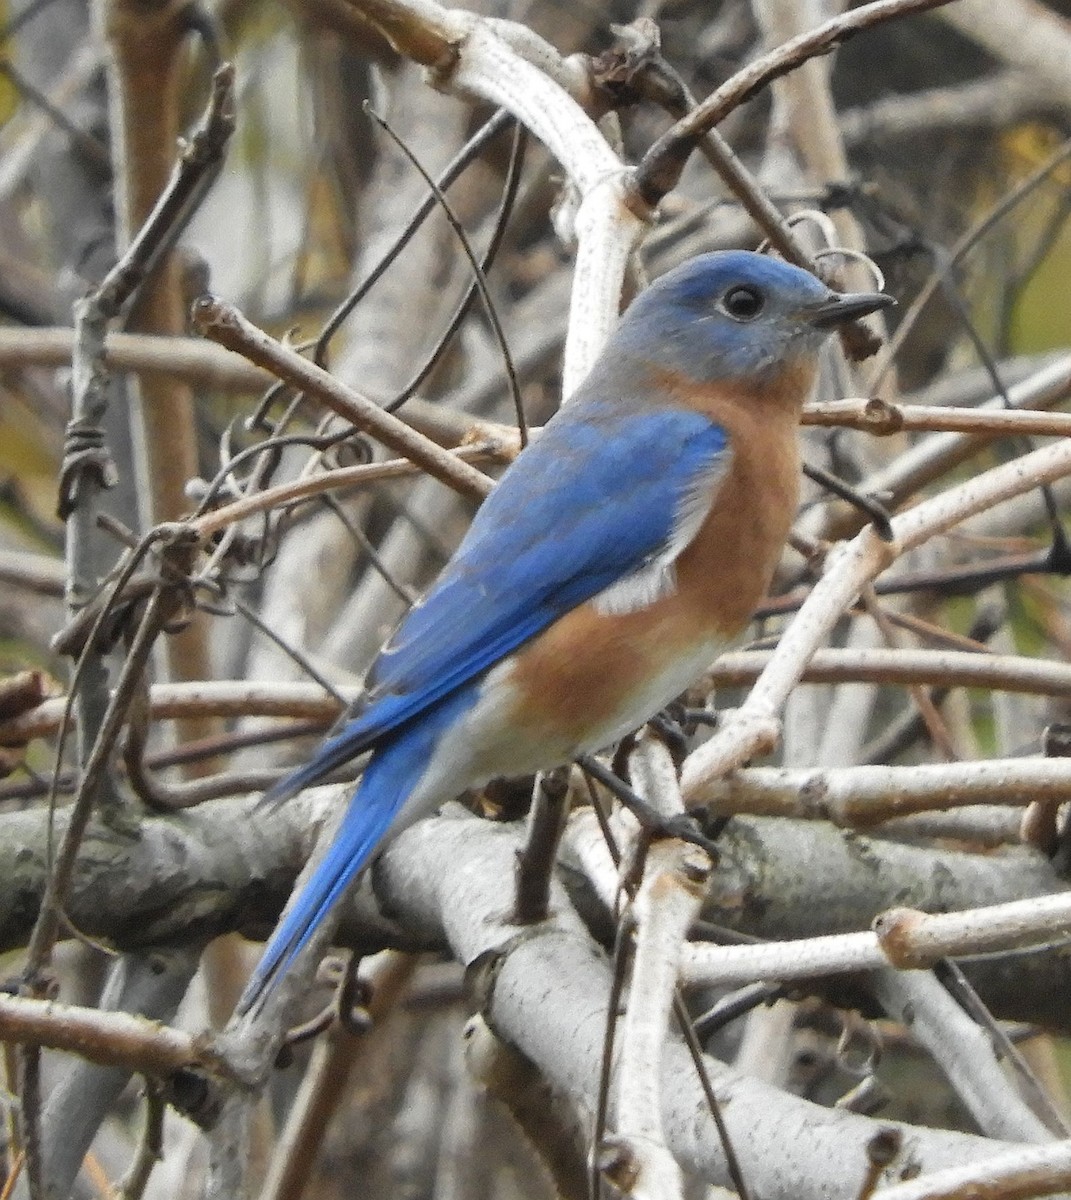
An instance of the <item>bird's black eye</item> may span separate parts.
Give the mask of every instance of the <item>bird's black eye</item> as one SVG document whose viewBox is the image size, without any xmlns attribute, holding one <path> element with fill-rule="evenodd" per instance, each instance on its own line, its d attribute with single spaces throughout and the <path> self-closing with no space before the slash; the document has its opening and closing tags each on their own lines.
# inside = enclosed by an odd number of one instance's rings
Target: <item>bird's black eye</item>
<svg viewBox="0 0 1071 1200">
<path fill-rule="evenodd" d="M 734 286 L 727 291 L 721 301 L 721 306 L 724 312 L 733 319 L 740 321 L 749 321 L 758 316 L 764 307 L 764 297 L 760 291 L 748 286 Z"/>
</svg>

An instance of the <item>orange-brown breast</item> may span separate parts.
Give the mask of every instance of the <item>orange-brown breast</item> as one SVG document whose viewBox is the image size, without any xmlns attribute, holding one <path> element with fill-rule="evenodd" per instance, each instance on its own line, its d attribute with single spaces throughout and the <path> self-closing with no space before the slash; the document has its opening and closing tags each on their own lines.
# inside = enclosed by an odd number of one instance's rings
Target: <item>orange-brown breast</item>
<svg viewBox="0 0 1071 1200">
<path fill-rule="evenodd" d="M 703 389 L 672 377 L 658 380 L 675 401 L 706 412 L 728 431 L 732 462 L 704 525 L 676 562 L 677 589 L 645 608 L 626 614 L 603 614 L 590 602 L 568 613 L 517 653 L 510 676 L 518 718 L 531 733 L 540 727 L 549 739 L 562 739 L 602 728 L 627 706 L 629 697 L 643 691 L 651 678 L 694 655 L 694 670 L 684 667 L 687 678 L 699 674 L 715 651 L 740 635 L 765 594 L 796 511 L 799 486 L 798 411 L 813 382 L 813 369 L 802 368 L 764 390 Z M 672 699 L 672 694 L 653 701 L 656 706 Z"/>
</svg>

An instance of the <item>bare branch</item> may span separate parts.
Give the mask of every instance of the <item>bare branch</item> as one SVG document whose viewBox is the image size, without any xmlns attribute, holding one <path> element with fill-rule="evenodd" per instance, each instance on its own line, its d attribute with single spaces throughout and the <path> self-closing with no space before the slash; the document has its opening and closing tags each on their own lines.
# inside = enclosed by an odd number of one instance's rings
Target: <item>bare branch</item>
<svg viewBox="0 0 1071 1200">
<path fill-rule="evenodd" d="M 922 1175 L 911 1181 L 880 1189 L 874 1193 L 874 1200 L 953 1200 L 967 1192 L 998 1197 L 1002 1200 L 1026 1200 L 1030 1197 L 1053 1194 L 1071 1187 L 1071 1141 L 1063 1141 L 1051 1146 L 1038 1148 L 1024 1148 L 1006 1152 L 980 1163 Z"/>
<path fill-rule="evenodd" d="M 710 95 L 692 112 L 680 120 L 650 148 L 635 173 L 634 186 L 647 204 L 657 204 L 677 183 L 684 166 L 700 137 L 727 116 L 730 112 L 774 80 L 815 56 L 829 53 L 835 46 L 865 29 L 880 23 L 939 7 L 949 0 L 878 0 L 832 19 L 764 55 L 733 76 Z"/>
<path fill-rule="evenodd" d="M 689 757 L 684 769 L 683 786 L 687 802 L 694 803 L 704 786 L 754 754 L 771 750 L 778 738 L 778 725 L 775 716 L 820 642 L 861 589 L 899 554 L 912 549 L 970 516 L 1071 472 L 1071 447 L 1057 443 L 991 470 L 920 505 L 893 520 L 898 543 L 891 547 L 868 528 L 836 553 L 828 569 L 787 630 L 772 658 L 743 705 L 712 739 Z"/>
<path fill-rule="evenodd" d="M 357 428 L 370 432 L 386 445 L 401 453 L 446 485 L 468 496 L 482 500 L 493 484 L 489 478 L 421 435 L 365 397 L 347 387 L 324 370 L 255 327 L 233 306 L 213 297 L 204 296 L 199 299 L 194 310 L 194 320 L 202 333 L 275 373 L 279 377 L 314 396 Z"/>
<path fill-rule="evenodd" d="M 92 1062 L 165 1077 L 183 1069 L 221 1070 L 221 1063 L 197 1038 L 164 1025 L 127 1014 L 0 994 L 0 1031 L 4 1040 L 75 1053 Z"/>
<path fill-rule="evenodd" d="M 760 767 L 735 771 L 707 789 L 707 806 L 715 812 L 831 820 L 838 825 L 857 828 L 916 813 L 977 804 L 1026 805 L 1039 800 L 1066 801 L 1071 799 L 1071 766 L 1066 759 L 1020 758 L 942 763 L 924 763 L 907 766 L 855 766 L 809 770 Z"/>
</svg>

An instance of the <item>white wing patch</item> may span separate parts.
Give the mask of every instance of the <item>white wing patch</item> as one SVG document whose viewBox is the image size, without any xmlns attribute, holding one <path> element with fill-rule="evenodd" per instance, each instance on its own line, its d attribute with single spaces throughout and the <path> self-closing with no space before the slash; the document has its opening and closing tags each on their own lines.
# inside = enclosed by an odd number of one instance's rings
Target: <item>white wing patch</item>
<svg viewBox="0 0 1071 1200">
<path fill-rule="evenodd" d="M 676 580 L 673 562 L 661 555 L 651 559 L 595 596 L 592 602 L 597 613 L 603 616 L 625 615 L 648 607 L 675 590 Z"/>
<path fill-rule="evenodd" d="M 695 475 L 678 501 L 669 538 L 661 550 L 650 556 L 638 567 L 595 596 L 593 602 L 597 612 L 604 616 L 625 615 L 645 608 L 676 591 L 675 561 L 698 533 L 712 506 L 714 498 L 731 464 L 731 448 L 725 447 L 706 468 Z"/>
</svg>

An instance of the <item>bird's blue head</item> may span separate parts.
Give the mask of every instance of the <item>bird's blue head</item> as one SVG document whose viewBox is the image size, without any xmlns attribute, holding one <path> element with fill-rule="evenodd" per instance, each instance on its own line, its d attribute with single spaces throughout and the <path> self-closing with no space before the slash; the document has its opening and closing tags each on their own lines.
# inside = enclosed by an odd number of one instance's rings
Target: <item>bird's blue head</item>
<svg viewBox="0 0 1071 1200">
<path fill-rule="evenodd" d="M 841 324 L 895 302 L 883 293 L 836 293 L 807 270 L 747 250 L 703 254 L 668 272 L 637 297 L 623 316 L 614 339 L 619 353 L 676 370 L 699 382 L 715 379 L 766 380 L 784 365 L 816 353 L 823 340 Z"/>
</svg>

